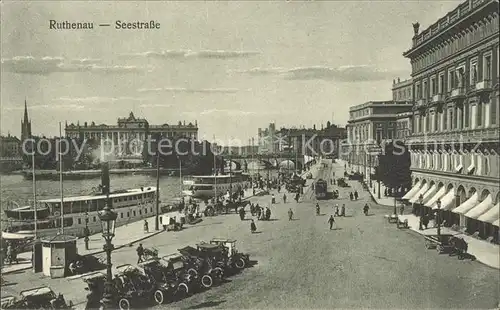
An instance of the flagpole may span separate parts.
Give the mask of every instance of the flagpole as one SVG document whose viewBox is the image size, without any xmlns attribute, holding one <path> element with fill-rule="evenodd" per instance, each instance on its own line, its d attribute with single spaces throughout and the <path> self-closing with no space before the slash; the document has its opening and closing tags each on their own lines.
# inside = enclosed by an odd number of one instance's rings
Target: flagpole
<svg viewBox="0 0 500 310">
<path fill-rule="evenodd" d="M 31 136 L 32 146 L 32 172 L 33 192 L 33 197 L 34 217 L 34 230 L 35 240 L 36 240 L 38 235 L 37 234 L 37 197 L 36 192 L 37 194 L 36 185 L 35 164 L 35 144 L 33 139 Z"/>
<path fill-rule="evenodd" d="M 217 172 L 216 159 L 216 155 L 217 154 L 213 153 L 214 159 L 214 192 L 215 200 L 217 203 Z M 215 135 L 213 136 L 214 144 L 214 152 L 215 150 Z"/>
<path fill-rule="evenodd" d="M 61 205 L 60 211 L 61 217 L 61 234 L 64 234 L 64 208 L 63 187 L 63 171 L 62 154 L 61 150 L 62 142 L 62 137 L 61 122 L 59 122 L 59 132 L 60 136 L 59 143 L 59 154 L 60 174 L 60 185 Z"/>
</svg>

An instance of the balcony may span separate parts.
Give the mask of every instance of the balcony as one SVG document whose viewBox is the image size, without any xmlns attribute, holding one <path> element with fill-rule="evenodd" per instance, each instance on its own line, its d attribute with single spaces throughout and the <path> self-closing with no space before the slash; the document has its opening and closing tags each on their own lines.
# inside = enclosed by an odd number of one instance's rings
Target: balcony
<svg viewBox="0 0 500 310">
<path fill-rule="evenodd" d="M 492 142 L 498 141 L 498 137 L 500 133 L 499 127 L 493 127 L 491 128 L 486 128 L 466 129 L 450 131 L 446 131 L 444 132 L 439 130 L 425 133 L 415 133 L 410 136 L 408 140 L 416 139 L 422 141 L 435 141 L 450 142 L 450 141 L 467 143 L 468 142 L 476 142 L 478 141 L 487 142 L 491 141 Z"/>
<path fill-rule="evenodd" d="M 427 103 L 427 99 L 422 98 L 417 100 L 416 101 L 416 107 L 420 108 L 425 107 L 426 103 Z"/>
<path fill-rule="evenodd" d="M 462 86 L 462 88 L 457 88 L 452 90 L 450 95 L 450 99 L 455 99 L 464 98 L 465 96 L 465 90 Z"/>
<path fill-rule="evenodd" d="M 492 90 L 492 84 L 490 80 L 484 80 L 480 82 L 477 82 L 475 86 L 477 92 L 481 92 L 488 91 Z"/>
<path fill-rule="evenodd" d="M 433 103 L 439 103 L 444 102 L 444 96 L 441 94 L 435 94 L 432 98 Z"/>
</svg>

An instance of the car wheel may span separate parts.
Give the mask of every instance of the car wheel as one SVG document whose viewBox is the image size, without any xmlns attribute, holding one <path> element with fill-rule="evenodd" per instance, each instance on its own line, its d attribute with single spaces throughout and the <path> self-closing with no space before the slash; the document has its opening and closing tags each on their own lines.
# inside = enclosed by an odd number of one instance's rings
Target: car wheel
<svg viewBox="0 0 500 310">
<path fill-rule="evenodd" d="M 204 275 L 201 279 L 201 283 L 203 287 L 208 288 L 212 287 L 213 283 L 213 281 L 212 277 L 208 275 Z"/>
<path fill-rule="evenodd" d="M 154 293 L 154 298 L 155 302 L 159 305 L 163 304 L 164 300 L 164 295 L 162 291 L 160 290 L 156 290 Z"/>
<path fill-rule="evenodd" d="M 235 264 L 236 268 L 240 269 L 244 269 L 246 264 L 245 262 L 246 261 L 242 259 L 244 258 L 238 258 L 235 262 Z"/>
<path fill-rule="evenodd" d="M 130 308 L 130 303 L 127 298 L 122 298 L 121 300 L 120 298 L 118 305 L 120 310 L 129 310 Z"/>
<path fill-rule="evenodd" d="M 180 283 L 177 288 L 177 290 L 176 294 L 179 298 L 183 298 L 188 296 L 189 294 L 189 289 L 188 285 L 184 283 Z"/>
<path fill-rule="evenodd" d="M 189 275 L 193 276 L 191 277 L 195 277 L 199 274 L 198 273 L 195 269 L 191 268 L 189 269 L 187 270 L 189 271 L 187 271 Z"/>
<path fill-rule="evenodd" d="M 216 271 L 217 278 L 222 279 L 224 275 L 224 271 L 223 269 L 219 267 L 215 267 L 213 270 L 215 273 Z"/>
</svg>

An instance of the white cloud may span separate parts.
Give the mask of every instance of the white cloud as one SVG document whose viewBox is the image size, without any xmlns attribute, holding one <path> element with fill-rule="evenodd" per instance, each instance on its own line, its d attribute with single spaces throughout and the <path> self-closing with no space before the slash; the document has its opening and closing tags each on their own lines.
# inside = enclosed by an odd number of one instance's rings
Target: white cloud
<svg viewBox="0 0 500 310">
<path fill-rule="evenodd" d="M 260 54 L 260 52 L 254 51 L 242 51 L 220 50 L 204 50 L 200 51 L 182 50 L 165 50 L 161 51 L 149 51 L 140 53 L 124 54 L 121 56 L 130 57 L 144 57 L 148 58 L 169 59 L 189 58 L 204 59 L 221 59 L 244 58 L 249 57 Z"/>
<path fill-rule="evenodd" d="M 130 73 L 141 72 L 146 70 L 151 71 L 151 67 L 126 66 L 110 65 L 99 65 L 95 64 L 102 62 L 97 59 L 78 59 L 66 60 L 61 57 L 44 57 L 22 56 L 16 56 L 11 58 L 2 59 L 2 71 L 24 74 L 45 75 L 57 72 L 85 72 L 108 73 Z"/>
<path fill-rule="evenodd" d="M 368 65 L 352 65 L 348 66 L 343 66 L 335 68 L 318 66 L 306 67 L 301 67 L 289 69 L 277 68 L 255 68 L 247 70 L 234 71 L 234 72 L 253 75 L 278 75 L 288 80 L 334 80 L 342 82 L 356 82 L 367 81 L 390 80 L 397 76 L 404 75 L 406 72 L 391 70 L 384 70 Z"/>
<path fill-rule="evenodd" d="M 137 92 L 158 92 L 179 93 L 206 93 L 204 94 L 211 93 L 235 93 L 239 91 L 238 89 L 230 88 L 218 88 L 200 89 L 178 88 L 142 88 L 137 90 L 139 91 Z"/>
<path fill-rule="evenodd" d="M 147 100 L 147 98 L 134 97 L 99 97 L 96 96 L 92 97 L 61 97 L 55 100 L 60 101 L 87 104 L 93 104 L 114 103 L 120 101 L 126 101 L 141 102 L 145 100 Z"/>
<path fill-rule="evenodd" d="M 56 104 L 52 105 L 33 105 L 28 108 L 31 110 L 37 110 L 46 109 L 57 110 L 61 109 L 70 110 L 78 110 L 85 109 L 85 107 L 80 105 L 74 104 Z M 2 109 L 10 111 L 20 110 L 24 110 L 24 106 L 20 106 L 18 107 L 3 107 Z"/>
</svg>

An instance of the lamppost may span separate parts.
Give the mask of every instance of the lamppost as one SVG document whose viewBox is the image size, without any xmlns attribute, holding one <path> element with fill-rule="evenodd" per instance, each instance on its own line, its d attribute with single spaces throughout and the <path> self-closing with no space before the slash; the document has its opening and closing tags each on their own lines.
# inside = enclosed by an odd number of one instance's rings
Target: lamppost
<svg viewBox="0 0 500 310">
<path fill-rule="evenodd" d="M 424 195 L 420 194 L 418 199 L 420 208 L 420 215 L 419 226 L 419 230 L 423 230 L 423 220 L 424 212 L 422 202 L 423 204 L 423 196 Z"/>
<path fill-rule="evenodd" d="M 440 238 L 441 232 L 440 217 L 441 201 L 439 198 L 436 202 L 437 208 L 436 218 L 437 224 L 437 234 L 438 238 Z"/>
<path fill-rule="evenodd" d="M 111 253 L 114 247 L 111 242 L 114 236 L 115 232 L 115 222 L 118 214 L 111 210 L 108 200 L 104 209 L 98 213 L 99 218 L 101 222 L 102 230 L 102 235 L 106 242 L 103 248 L 106 253 L 107 261 L 107 266 L 106 280 L 103 297 L 101 301 L 102 305 L 104 309 L 113 309 L 117 307 L 114 305 L 115 293 L 114 287 L 112 279 L 112 273 L 111 269 L 112 265 L 111 260 Z"/>
</svg>

